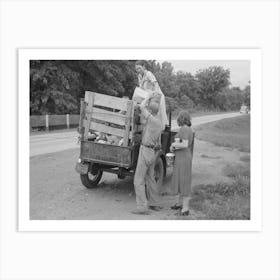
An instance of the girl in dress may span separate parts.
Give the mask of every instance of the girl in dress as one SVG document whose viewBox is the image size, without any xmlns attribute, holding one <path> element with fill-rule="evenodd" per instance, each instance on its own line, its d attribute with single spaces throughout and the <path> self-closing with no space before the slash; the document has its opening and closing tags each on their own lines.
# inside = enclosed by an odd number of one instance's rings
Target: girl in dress
<svg viewBox="0 0 280 280">
<path fill-rule="evenodd" d="M 189 204 L 191 189 L 192 162 L 193 152 L 191 148 L 193 143 L 194 134 L 191 128 L 191 117 L 187 111 L 181 111 L 177 119 L 177 122 L 179 127 L 179 131 L 175 136 L 175 142 L 171 144 L 170 150 L 175 153 L 175 159 L 173 171 L 172 181 L 173 195 L 179 195 L 177 203 L 170 208 L 175 210 L 180 209 L 181 211 L 181 215 L 185 216 L 189 215 Z"/>
</svg>

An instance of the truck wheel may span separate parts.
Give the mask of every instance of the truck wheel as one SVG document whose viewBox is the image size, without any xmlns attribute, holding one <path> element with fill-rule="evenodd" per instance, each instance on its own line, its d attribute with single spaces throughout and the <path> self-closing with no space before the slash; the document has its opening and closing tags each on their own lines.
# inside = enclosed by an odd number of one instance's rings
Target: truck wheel
<svg viewBox="0 0 280 280">
<path fill-rule="evenodd" d="M 96 174 L 91 174 L 93 173 L 89 172 L 86 174 L 80 174 L 80 178 L 82 183 L 85 187 L 90 189 L 95 188 L 97 187 L 102 177 L 103 172 L 102 170 L 98 170 L 94 173 Z"/>
<path fill-rule="evenodd" d="M 161 157 L 158 157 L 155 163 L 154 171 L 156 183 L 157 183 L 158 188 L 159 192 L 162 187 L 163 180 L 164 176 L 164 165 L 163 161 Z"/>
</svg>

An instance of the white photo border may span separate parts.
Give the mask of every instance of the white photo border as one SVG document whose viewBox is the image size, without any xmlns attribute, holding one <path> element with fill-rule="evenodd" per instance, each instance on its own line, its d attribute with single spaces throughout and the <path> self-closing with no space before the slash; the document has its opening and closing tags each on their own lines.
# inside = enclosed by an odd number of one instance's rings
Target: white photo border
<svg viewBox="0 0 280 280">
<path fill-rule="evenodd" d="M 18 231 L 99 231 L 99 232 L 110 231 L 114 232 L 119 231 L 262 231 L 262 53 L 261 49 L 174 49 L 108 49 L 18 49 L 18 96 L 19 100 L 18 123 L 18 150 L 19 154 L 18 166 L 20 166 L 18 177 Z M 29 204 L 30 182 L 29 173 L 29 108 L 30 80 L 29 76 L 30 66 L 30 60 L 117 60 L 123 60 L 133 59 L 156 60 L 249 60 L 251 72 L 251 165 L 251 216 L 250 220 L 155 220 L 89 220 L 30 220 L 29 213 L 30 206 Z"/>
</svg>

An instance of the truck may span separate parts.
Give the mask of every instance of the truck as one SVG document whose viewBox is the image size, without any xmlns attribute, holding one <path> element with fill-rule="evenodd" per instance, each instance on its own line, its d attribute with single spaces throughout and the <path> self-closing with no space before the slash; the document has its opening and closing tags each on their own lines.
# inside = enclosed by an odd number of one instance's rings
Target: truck
<svg viewBox="0 0 280 280">
<path fill-rule="evenodd" d="M 119 179 L 123 179 L 127 176 L 134 176 L 141 142 L 142 126 L 137 119 L 135 102 L 127 98 L 123 98 L 86 91 L 85 98 L 81 100 L 79 128 L 78 127 L 80 142 L 80 153 L 79 158 L 76 164 L 76 170 L 80 175 L 81 182 L 88 189 L 97 188 L 104 172 L 115 173 Z M 169 124 L 165 128 L 161 135 L 161 147 L 157 154 L 154 166 L 155 173 L 155 177 L 160 193 L 163 180 L 166 175 L 167 164 L 166 155 L 169 151 L 171 143 L 174 141 L 175 132 L 171 131 L 171 112 L 169 112 Z M 121 144 L 109 144 L 101 140 L 97 142 L 96 133 L 100 133 L 121 139 Z"/>
</svg>

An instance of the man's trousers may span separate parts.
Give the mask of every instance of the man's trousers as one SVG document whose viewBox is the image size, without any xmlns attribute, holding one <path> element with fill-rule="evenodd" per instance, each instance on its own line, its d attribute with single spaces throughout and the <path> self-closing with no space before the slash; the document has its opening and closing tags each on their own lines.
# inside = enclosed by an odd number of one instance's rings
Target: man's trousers
<svg viewBox="0 0 280 280">
<path fill-rule="evenodd" d="M 135 189 L 136 197 L 137 208 L 141 210 L 146 209 L 150 206 L 157 206 L 159 198 L 158 189 L 155 179 L 154 172 L 154 167 L 157 155 L 157 154 L 153 149 L 145 147 L 146 146 L 141 145 L 139 150 L 139 154 L 138 158 L 137 165 L 134 177 L 134 185 Z M 147 188 L 147 196 L 146 194 L 146 190 L 145 185 Z M 147 198 L 148 195 L 148 200 Z"/>
</svg>

